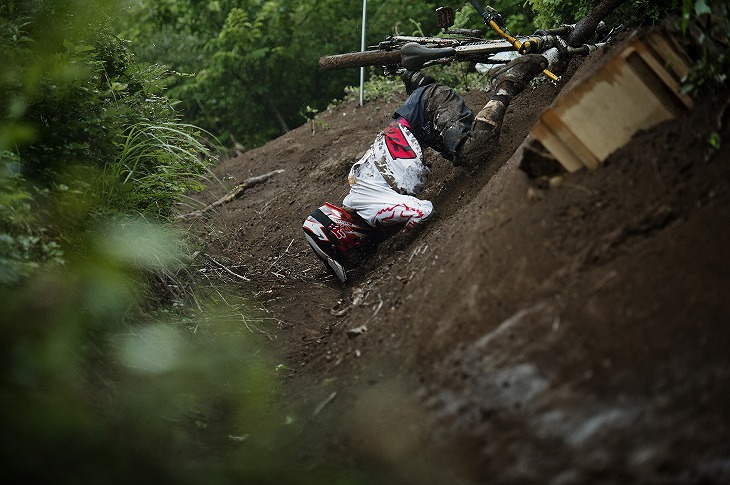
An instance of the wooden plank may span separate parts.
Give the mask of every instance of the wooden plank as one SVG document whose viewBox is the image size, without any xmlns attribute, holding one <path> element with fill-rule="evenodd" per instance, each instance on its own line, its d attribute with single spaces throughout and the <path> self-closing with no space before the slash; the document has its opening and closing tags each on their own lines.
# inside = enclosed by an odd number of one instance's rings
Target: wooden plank
<svg viewBox="0 0 730 485">
<path fill-rule="evenodd" d="M 595 75 L 572 92 L 554 108 L 555 113 L 575 134 L 588 148 L 598 160 L 602 161 L 618 147 L 626 143 L 639 128 L 647 127 L 671 117 L 672 113 L 663 103 L 654 96 L 652 91 L 626 63 L 622 56 L 611 60 Z"/>
<path fill-rule="evenodd" d="M 576 130 L 574 126 L 568 122 L 561 116 L 557 110 L 547 110 L 541 117 L 541 121 L 550 131 L 553 136 L 565 147 L 570 150 L 574 158 L 583 166 L 593 169 L 597 168 L 601 160 L 596 155 L 589 143 L 579 135 L 580 130 Z"/>
<path fill-rule="evenodd" d="M 570 173 L 577 171 L 585 167 L 581 159 L 577 157 L 571 148 L 545 124 L 539 121 L 533 129 L 533 136 L 539 140 L 543 145 L 558 161 L 564 169 Z"/>
<path fill-rule="evenodd" d="M 680 84 L 664 67 L 660 62 L 650 51 L 648 46 L 639 40 L 634 45 L 636 52 L 641 58 L 648 68 L 652 70 L 654 76 L 664 83 L 665 87 L 656 85 L 650 74 L 640 72 L 640 68 L 636 71 L 648 85 L 654 88 L 654 93 L 663 98 L 664 102 L 674 111 L 675 115 L 687 108 L 691 108 L 693 103 L 690 97 L 680 91 Z M 627 62 L 635 68 L 640 65 L 627 58 Z M 681 102 L 684 106 L 677 106 L 677 101 Z"/>
<path fill-rule="evenodd" d="M 673 37 L 671 37 L 663 28 L 661 30 L 654 32 L 644 40 L 654 53 L 655 57 L 662 63 L 664 68 L 673 75 L 676 80 L 680 81 L 689 74 L 690 70 L 689 66 L 691 64 L 689 59 Z"/>
<path fill-rule="evenodd" d="M 612 59 L 608 61 L 593 75 L 559 98 L 557 102 L 543 113 L 532 133 L 552 154 L 568 172 L 574 172 L 583 166 L 594 169 L 614 151 L 625 144 L 640 129 L 647 128 L 672 117 L 691 106 L 691 99 L 679 91 L 679 81 L 664 68 L 662 60 L 657 58 L 657 52 L 666 50 L 669 45 L 660 35 L 651 42 L 659 48 L 653 50 L 641 40 L 637 40 Z M 674 55 L 680 61 L 682 56 Z"/>
</svg>

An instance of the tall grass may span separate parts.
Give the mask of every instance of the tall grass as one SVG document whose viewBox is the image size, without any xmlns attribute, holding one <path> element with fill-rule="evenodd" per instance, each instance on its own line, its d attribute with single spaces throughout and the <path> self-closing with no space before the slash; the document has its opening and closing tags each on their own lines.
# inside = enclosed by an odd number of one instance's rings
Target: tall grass
<svg viewBox="0 0 730 485">
<path fill-rule="evenodd" d="M 120 151 L 116 160 L 105 165 L 101 173 L 98 190 L 102 195 L 102 204 L 106 207 L 113 207 L 124 213 L 136 212 L 158 220 L 168 220 L 172 213 L 175 203 L 183 193 L 191 190 L 198 191 L 204 189 L 203 178 L 210 174 L 211 153 L 198 137 L 200 130 L 191 125 L 177 122 L 166 122 L 158 124 L 139 123 L 130 127 L 125 134 L 122 142 L 118 144 Z"/>
</svg>

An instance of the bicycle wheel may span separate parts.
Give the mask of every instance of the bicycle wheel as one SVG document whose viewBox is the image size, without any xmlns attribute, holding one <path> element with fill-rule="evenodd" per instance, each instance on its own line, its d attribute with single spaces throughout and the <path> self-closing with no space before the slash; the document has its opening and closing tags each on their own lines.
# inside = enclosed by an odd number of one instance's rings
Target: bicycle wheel
<svg viewBox="0 0 730 485">
<path fill-rule="evenodd" d="M 399 50 L 386 51 L 384 50 L 374 50 L 372 51 L 367 51 L 325 56 L 321 57 L 319 61 L 320 68 L 323 70 L 333 70 L 356 67 L 372 66 L 377 65 L 381 66 L 390 65 L 398 65 L 401 61 L 401 54 Z"/>
</svg>

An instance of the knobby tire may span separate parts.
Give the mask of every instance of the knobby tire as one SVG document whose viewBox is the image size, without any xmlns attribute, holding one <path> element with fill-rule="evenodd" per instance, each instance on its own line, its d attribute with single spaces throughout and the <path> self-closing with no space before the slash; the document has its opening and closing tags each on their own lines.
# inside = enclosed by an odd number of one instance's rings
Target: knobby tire
<svg viewBox="0 0 730 485">
<path fill-rule="evenodd" d="M 401 55 L 399 50 L 385 51 L 387 50 L 375 50 L 341 54 L 321 57 L 319 61 L 320 68 L 323 70 L 333 70 L 356 67 L 396 65 L 400 64 L 401 60 Z"/>
</svg>

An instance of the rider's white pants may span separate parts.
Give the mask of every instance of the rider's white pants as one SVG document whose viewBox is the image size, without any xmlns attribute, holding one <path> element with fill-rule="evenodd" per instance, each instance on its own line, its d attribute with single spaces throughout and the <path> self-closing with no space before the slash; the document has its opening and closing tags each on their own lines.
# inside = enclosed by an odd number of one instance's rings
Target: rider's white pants
<svg viewBox="0 0 730 485">
<path fill-rule="evenodd" d="M 398 193 L 388 184 L 371 159 L 365 157 L 351 169 L 349 180 L 351 185 L 349 194 L 343 199 L 343 205 L 354 210 L 373 227 L 404 224 L 407 229 L 414 227 L 429 217 L 433 210 L 433 204 L 427 200 L 422 200 L 412 196 Z"/>
</svg>

